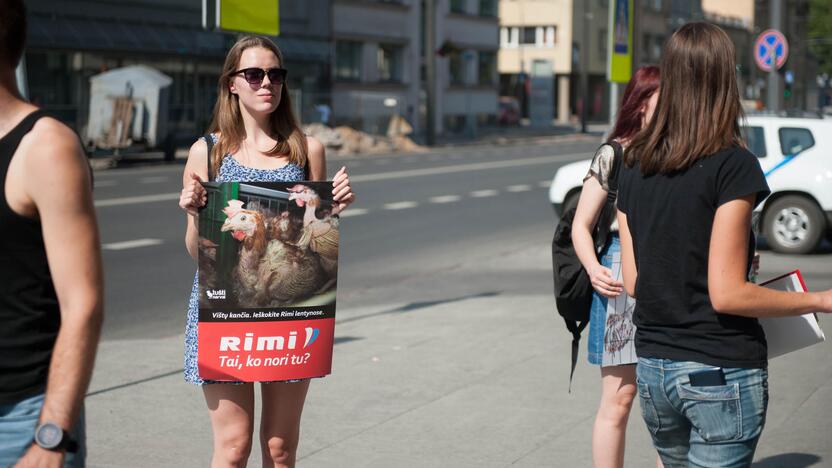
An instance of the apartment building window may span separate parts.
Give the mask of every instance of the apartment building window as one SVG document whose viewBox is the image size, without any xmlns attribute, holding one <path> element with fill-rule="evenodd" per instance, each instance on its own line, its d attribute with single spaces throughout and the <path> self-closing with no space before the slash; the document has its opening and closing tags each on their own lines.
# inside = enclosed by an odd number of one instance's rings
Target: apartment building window
<svg viewBox="0 0 832 468">
<path fill-rule="evenodd" d="M 649 34 L 643 34 L 641 45 L 641 50 L 644 57 L 649 59 L 650 55 L 651 44 L 652 36 Z"/>
<path fill-rule="evenodd" d="M 449 65 L 450 85 L 464 85 L 465 81 L 465 64 L 461 53 L 450 54 L 449 61 Z"/>
<path fill-rule="evenodd" d="M 479 0 L 479 16 L 496 17 L 497 15 L 497 4 L 496 0 Z"/>
<path fill-rule="evenodd" d="M 537 43 L 537 27 L 523 27 L 521 34 L 521 39 L 520 43 L 523 45 L 533 45 Z"/>
<path fill-rule="evenodd" d="M 501 47 L 517 47 L 519 43 L 519 28 L 515 27 L 501 27 Z"/>
<path fill-rule="evenodd" d="M 598 43 L 598 51 L 599 55 L 603 57 L 606 56 L 608 43 L 607 45 L 608 38 L 606 29 L 601 29 L 603 30 L 599 30 L 598 35 L 599 40 Z"/>
<path fill-rule="evenodd" d="M 556 36 L 557 30 L 556 26 L 550 26 L 545 28 L 544 45 L 549 46 L 554 46 L 556 43 Z"/>
<path fill-rule="evenodd" d="M 662 9 L 662 0 L 642 0 L 642 5 L 647 7 L 651 9 L 656 12 L 660 12 Z"/>
<path fill-rule="evenodd" d="M 508 36 L 503 36 L 508 38 L 508 42 L 504 45 L 517 46 L 518 43 L 517 38 L 519 34 L 519 45 L 533 45 L 537 47 L 553 47 L 557 41 L 557 26 L 529 26 L 520 28 L 509 28 Z M 511 30 L 514 30 L 514 37 L 511 36 Z"/>
<path fill-rule="evenodd" d="M 379 78 L 382 81 L 397 82 L 402 82 L 402 65 L 403 47 L 390 44 L 381 44 L 378 49 L 378 64 Z"/>
<path fill-rule="evenodd" d="M 458 13 L 463 14 L 467 13 L 466 8 L 466 0 L 450 0 L 450 11 L 453 13 Z"/>
<path fill-rule="evenodd" d="M 653 36 L 653 44 L 651 54 L 651 60 L 657 61 L 660 59 L 664 40 L 663 36 Z"/>
<path fill-rule="evenodd" d="M 360 80 L 361 76 L 361 61 L 362 43 L 355 41 L 338 41 L 336 44 L 336 60 L 335 75 L 336 79 L 356 81 Z"/>
<path fill-rule="evenodd" d="M 495 84 L 496 68 L 496 53 L 491 51 L 479 51 L 478 72 L 478 80 L 480 85 L 490 86 Z"/>
</svg>

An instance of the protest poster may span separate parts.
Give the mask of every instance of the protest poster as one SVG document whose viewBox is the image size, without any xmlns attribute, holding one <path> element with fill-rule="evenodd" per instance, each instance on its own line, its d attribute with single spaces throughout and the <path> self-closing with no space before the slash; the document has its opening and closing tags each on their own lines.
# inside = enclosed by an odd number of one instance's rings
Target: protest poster
<svg viewBox="0 0 832 468">
<path fill-rule="evenodd" d="M 330 373 L 335 319 L 339 232 L 339 218 L 332 213 L 331 182 L 280 183 L 276 182 L 250 183 L 204 183 L 209 199 L 199 215 L 199 288 L 198 365 L 201 378 L 220 381 L 272 381 L 319 377 Z"/>
</svg>

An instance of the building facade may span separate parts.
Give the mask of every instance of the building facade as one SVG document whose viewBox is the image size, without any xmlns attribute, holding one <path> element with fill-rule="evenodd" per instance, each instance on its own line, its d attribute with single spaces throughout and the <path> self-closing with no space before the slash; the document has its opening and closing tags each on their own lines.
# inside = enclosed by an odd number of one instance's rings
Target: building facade
<svg viewBox="0 0 832 468">
<path fill-rule="evenodd" d="M 436 29 L 435 45 L 449 45 L 452 51 L 437 59 L 437 88 L 438 118 L 436 124 L 436 133 L 474 133 L 478 127 L 496 124 L 498 95 L 497 54 L 499 47 L 499 28 L 497 0 L 437 0 L 435 24 Z"/>
<path fill-rule="evenodd" d="M 419 63 L 422 55 L 420 21 L 422 4 L 418 1 L 381 1 L 335 0 L 333 7 L 333 36 L 334 42 L 332 99 L 334 124 L 346 125 L 372 133 L 384 133 L 392 115 L 398 114 L 410 122 L 416 133 L 420 131 L 419 109 L 421 84 Z"/>
<path fill-rule="evenodd" d="M 234 33 L 203 29 L 202 0 L 137 0 L 123 3 L 99 0 L 27 0 L 29 27 L 25 60 L 29 96 L 32 101 L 52 112 L 82 135 L 89 116 L 90 78 L 105 71 L 130 65 L 143 64 L 151 67 L 174 79 L 170 91 L 169 126 L 174 144 L 184 144 L 204 132 L 210 120 L 216 96 L 217 82 L 225 55 L 238 36 Z M 330 87 L 331 37 L 331 0 L 308 0 L 301 2 L 280 2 L 280 36 L 273 38 L 284 53 L 290 88 L 299 102 L 293 102 L 303 121 L 315 118 L 314 102 L 304 103 L 305 96 L 313 97 L 327 93 Z"/>
<path fill-rule="evenodd" d="M 498 68 L 500 76 L 500 95 L 515 97 L 520 103 L 525 115 L 528 115 L 529 100 L 528 79 L 535 62 L 549 67 L 554 78 L 554 99 L 552 103 L 553 113 L 558 122 L 565 123 L 569 121 L 570 113 L 570 98 L 572 65 L 572 0 L 504 0 L 499 3 L 500 33 L 500 48 L 498 58 Z"/>
</svg>

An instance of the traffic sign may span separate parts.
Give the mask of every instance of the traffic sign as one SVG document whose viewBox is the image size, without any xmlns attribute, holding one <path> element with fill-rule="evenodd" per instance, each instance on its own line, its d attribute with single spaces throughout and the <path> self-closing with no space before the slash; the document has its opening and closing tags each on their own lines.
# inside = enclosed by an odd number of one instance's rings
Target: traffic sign
<svg viewBox="0 0 832 468">
<path fill-rule="evenodd" d="M 753 51 L 755 60 L 758 66 L 762 71 L 771 72 L 773 63 L 776 69 L 780 69 L 785 63 L 788 57 L 788 50 L 789 52 L 788 42 L 784 35 L 779 31 L 774 29 L 770 29 L 761 33 L 755 42 Z"/>
</svg>

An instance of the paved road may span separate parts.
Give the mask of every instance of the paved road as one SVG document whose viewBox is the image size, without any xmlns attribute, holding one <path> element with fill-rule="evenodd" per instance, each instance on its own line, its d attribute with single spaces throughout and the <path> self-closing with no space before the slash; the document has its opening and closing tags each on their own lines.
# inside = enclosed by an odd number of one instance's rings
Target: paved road
<svg viewBox="0 0 832 468">
<path fill-rule="evenodd" d="M 346 213 L 342 226 L 342 245 L 338 304 L 369 305 L 403 299 L 397 291 L 395 298 L 389 294 L 391 285 L 413 275 L 427 274 L 466 260 L 455 253 L 461 245 L 480 245 L 486 249 L 491 242 L 511 242 L 511 232 L 520 228 L 550 230 L 553 217 L 546 200 L 546 190 L 552 174 L 561 164 L 586 157 L 596 143 L 570 142 L 530 147 L 469 147 L 428 154 L 329 161 L 331 174 L 344 164 L 349 166 L 359 202 Z M 97 172 L 95 196 L 101 226 L 107 282 L 105 339 L 165 336 L 181 333 L 186 299 L 195 266 L 184 250 L 184 215 L 176 204 L 181 183 L 182 166 L 154 167 Z M 440 287 L 407 295 L 414 301 L 445 299 L 448 287 Z M 455 285 L 454 291 L 472 290 L 466 285 Z"/>
</svg>

